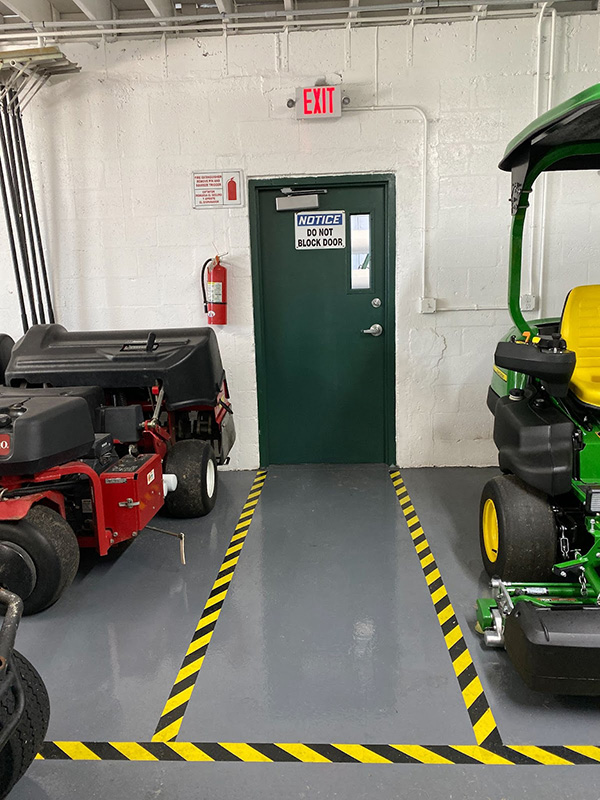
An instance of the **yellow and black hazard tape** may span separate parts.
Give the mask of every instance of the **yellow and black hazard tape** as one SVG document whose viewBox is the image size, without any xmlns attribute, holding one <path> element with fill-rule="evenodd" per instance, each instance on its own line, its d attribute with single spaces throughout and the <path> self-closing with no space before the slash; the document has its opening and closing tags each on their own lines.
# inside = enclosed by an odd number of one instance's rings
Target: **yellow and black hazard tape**
<svg viewBox="0 0 600 800">
<path fill-rule="evenodd" d="M 490 747 L 471 745 L 452 745 L 332 744 L 283 743 L 177 742 L 96 742 L 56 741 L 45 743 L 36 759 L 82 761 L 134 761 L 207 762 L 336 763 L 458 765 L 498 765 L 502 766 L 539 765 L 567 766 L 584 765 L 600 765 L 600 746 L 514 746 L 501 745 Z"/>
<path fill-rule="evenodd" d="M 473 729 L 477 745 L 496 746 L 501 744 L 500 734 L 466 643 L 438 567 L 399 470 L 391 469 L 390 475 L 427 583 L 444 639 Z"/>
<path fill-rule="evenodd" d="M 215 581 L 164 708 L 152 739 L 153 742 L 169 742 L 175 740 L 179 732 L 185 712 L 193 691 L 218 619 L 236 568 L 267 474 L 266 470 L 258 470 L 254 481 Z"/>
</svg>

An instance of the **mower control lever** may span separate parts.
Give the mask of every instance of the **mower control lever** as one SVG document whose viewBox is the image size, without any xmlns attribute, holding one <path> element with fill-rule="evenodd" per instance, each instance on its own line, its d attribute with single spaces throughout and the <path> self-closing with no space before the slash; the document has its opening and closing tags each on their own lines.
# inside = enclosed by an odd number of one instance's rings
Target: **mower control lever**
<svg viewBox="0 0 600 800">
<path fill-rule="evenodd" d="M 381 335 L 383 333 L 383 329 L 381 325 L 375 322 L 370 328 L 360 331 L 364 334 L 369 334 L 376 337 Z"/>
</svg>

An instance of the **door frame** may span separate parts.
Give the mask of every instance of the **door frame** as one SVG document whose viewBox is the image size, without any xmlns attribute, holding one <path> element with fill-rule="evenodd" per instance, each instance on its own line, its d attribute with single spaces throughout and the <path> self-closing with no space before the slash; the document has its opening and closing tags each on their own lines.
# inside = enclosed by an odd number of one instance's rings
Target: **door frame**
<svg viewBox="0 0 600 800">
<path fill-rule="evenodd" d="M 385 256 L 384 273 L 386 293 L 385 324 L 384 381 L 384 455 L 387 465 L 396 462 L 395 375 L 395 304 L 396 208 L 395 175 L 389 173 L 373 174 L 251 179 L 248 183 L 251 269 L 252 279 L 258 413 L 260 465 L 264 467 L 269 465 L 268 440 L 268 419 L 266 377 L 264 305 L 263 300 L 260 244 L 259 211 L 258 197 L 261 190 L 288 187 L 314 186 L 320 188 L 329 186 L 352 187 L 382 186 L 384 190 L 384 252 Z"/>
</svg>

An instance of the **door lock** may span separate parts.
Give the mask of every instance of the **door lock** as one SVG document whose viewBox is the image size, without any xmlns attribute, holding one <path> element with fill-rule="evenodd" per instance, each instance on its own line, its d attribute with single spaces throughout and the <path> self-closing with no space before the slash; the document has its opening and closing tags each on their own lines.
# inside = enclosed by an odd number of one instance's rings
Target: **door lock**
<svg viewBox="0 0 600 800">
<path fill-rule="evenodd" d="M 379 336 L 383 333 L 383 329 L 381 325 L 375 322 L 370 328 L 360 331 L 364 334 L 369 334 L 375 337 Z"/>
</svg>

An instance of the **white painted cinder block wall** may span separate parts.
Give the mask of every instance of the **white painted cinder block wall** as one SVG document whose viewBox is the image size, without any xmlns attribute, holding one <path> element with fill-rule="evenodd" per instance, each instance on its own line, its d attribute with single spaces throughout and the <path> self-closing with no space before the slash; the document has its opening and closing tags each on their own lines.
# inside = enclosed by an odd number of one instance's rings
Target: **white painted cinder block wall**
<svg viewBox="0 0 600 800">
<path fill-rule="evenodd" d="M 485 400 L 494 346 L 509 324 L 506 310 L 443 311 L 419 315 L 422 122 L 408 111 L 348 112 L 339 121 L 301 122 L 285 105 L 295 88 L 322 78 L 343 84 L 354 105 L 417 104 L 431 121 L 428 154 L 427 293 L 444 306 L 505 306 L 508 242 L 510 177 L 496 169 L 506 143 L 532 119 L 537 47 L 535 19 L 481 21 L 361 29 L 262 35 L 62 45 L 66 54 L 82 66 L 81 73 L 44 88 L 25 115 L 59 320 L 69 328 L 204 325 L 199 288 L 200 264 L 217 251 L 228 251 L 230 285 L 229 326 L 217 332 L 235 405 L 238 442 L 232 454 L 233 468 L 253 468 L 259 463 L 248 210 L 192 210 L 189 184 L 192 170 L 243 168 L 246 177 L 394 172 L 397 178 L 397 458 L 399 465 L 486 465 L 496 461 Z M 596 174 L 551 176 L 548 214 L 544 310 L 558 312 L 570 285 L 599 280 L 600 246 L 596 223 L 600 212 L 600 182 Z M 599 15 L 558 19 L 554 96 L 556 103 L 600 80 Z M 1 327 L 16 336 L 20 331 L 6 243 L 2 242 Z"/>
</svg>

